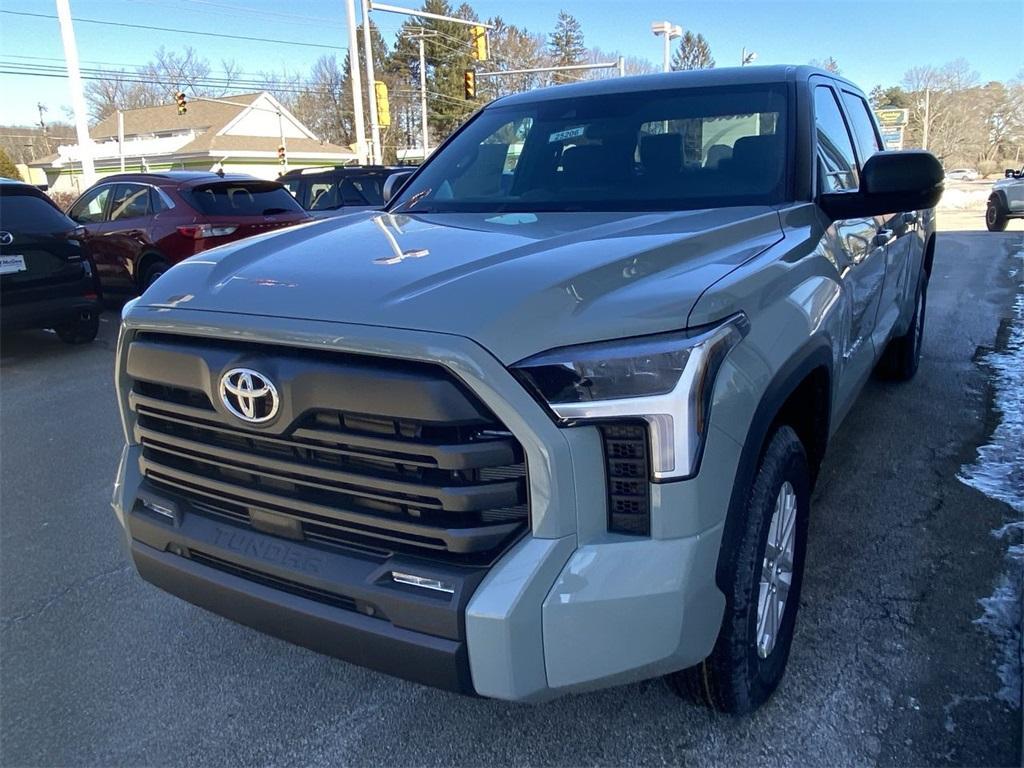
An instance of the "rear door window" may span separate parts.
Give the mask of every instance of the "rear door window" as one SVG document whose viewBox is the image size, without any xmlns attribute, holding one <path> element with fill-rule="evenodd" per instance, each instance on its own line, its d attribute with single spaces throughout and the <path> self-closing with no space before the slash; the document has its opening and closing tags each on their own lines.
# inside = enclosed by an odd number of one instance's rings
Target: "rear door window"
<svg viewBox="0 0 1024 768">
<path fill-rule="evenodd" d="M 0 199 L 0 229 L 16 234 L 44 234 L 66 232 L 75 227 L 73 223 L 51 203 L 32 194 L 4 194 Z"/>
<path fill-rule="evenodd" d="M 152 213 L 150 202 L 150 192 L 149 187 L 139 184 L 118 184 L 115 190 L 109 217 L 110 221 L 119 221 L 144 217 Z"/>
<path fill-rule="evenodd" d="M 113 188 L 113 185 L 104 185 L 85 194 L 73 207 L 70 212 L 70 217 L 80 223 L 98 223 L 104 221 L 107 202 Z"/>
<path fill-rule="evenodd" d="M 197 209 L 203 214 L 210 216 L 264 216 L 292 212 L 301 212 L 302 208 L 285 188 L 279 184 L 271 182 L 216 182 L 191 189 L 189 195 Z"/>
<path fill-rule="evenodd" d="M 309 203 L 308 208 L 311 210 L 331 210 L 339 207 L 343 202 L 339 198 L 337 183 L 328 179 L 323 180 L 314 180 L 309 182 Z"/>
<path fill-rule="evenodd" d="M 832 89 L 826 86 L 817 86 L 814 93 L 815 113 L 822 192 L 838 192 L 858 189 L 859 183 L 853 144 L 834 93 Z"/>
</svg>

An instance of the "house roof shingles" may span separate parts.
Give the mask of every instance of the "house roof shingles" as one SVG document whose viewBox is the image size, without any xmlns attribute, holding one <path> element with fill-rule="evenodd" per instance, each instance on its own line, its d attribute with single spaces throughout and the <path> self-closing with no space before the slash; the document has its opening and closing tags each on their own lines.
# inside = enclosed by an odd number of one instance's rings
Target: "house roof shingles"
<svg viewBox="0 0 1024 768">
<path fill-rule="evenodd" d="M 244 107 L 213 101 L 188 101 L 186 115 L 178 115 L 176 103 L 123 111 L 125 136 L 143 135 L 172 130 L 203 129 L 215 132 L 221 129 L 242 111 Z M 118 137 L 117 116 L 114 112 L 90 130 L 90 136 L 96 141 Z M 253 103 L 262 94 L 258 92 L 224 97 L 232 101 L 248 105 Z"/>
</svg>

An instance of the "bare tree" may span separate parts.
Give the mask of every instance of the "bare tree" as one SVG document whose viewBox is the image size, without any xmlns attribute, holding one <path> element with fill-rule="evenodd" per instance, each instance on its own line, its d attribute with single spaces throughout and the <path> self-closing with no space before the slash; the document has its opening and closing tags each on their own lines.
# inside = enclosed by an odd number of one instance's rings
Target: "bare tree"
<svg viewBox="0 0 1024 768">
<path fill-rule="evenodd" d="M 231 84 L 239 77 L 240 69 L 236 63 L 222 60 L 223 75 L 213 76 L 209 61 L 199 56 L 193 48 L 187 47 L 181 52 L 169 51 L 161 46 L 149 63 L 132 71 L 124 70 L 108 71 L 102 78 L 89 81 L 85 89 L 91 117 L 96 123 L 115 111 L 172 103 L 175 91 L 184 90 L 188 95 L 212 98 L 223 96 L 232 90 Z"/>
</svg>

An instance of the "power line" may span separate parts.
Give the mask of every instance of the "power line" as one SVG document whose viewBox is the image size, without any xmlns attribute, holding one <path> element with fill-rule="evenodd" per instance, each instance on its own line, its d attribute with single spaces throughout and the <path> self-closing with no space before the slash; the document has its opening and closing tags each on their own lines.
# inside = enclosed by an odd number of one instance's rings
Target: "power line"
<svg viewBox="0 0 1024 768">
<path fill-rule="evenodd" d="M 278 39 L 228 34 L 219 32 L 209 32 L 176 28 L 172 28 L 83 18 L 79 17 L 74 19 L 75 23 L 85 23 L 135 29 L 212 37 L 220 39 L 231 39 L 318 48 L 342 51 L 347 51 L 347 47 Z M 1 9 L 0 13 L 18 16 L 52 19 L 58 19 L 56 15 Z"/>
</svg>

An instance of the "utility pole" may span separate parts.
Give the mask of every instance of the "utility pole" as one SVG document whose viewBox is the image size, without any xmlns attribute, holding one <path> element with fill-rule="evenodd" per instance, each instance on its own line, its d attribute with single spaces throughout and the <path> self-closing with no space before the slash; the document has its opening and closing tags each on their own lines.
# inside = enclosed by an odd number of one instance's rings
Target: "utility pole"
<svg viewBox="0 0 1024 768">
<path fill-rule="evenodd" d="M 55 0 L 63 44 L 75 121 L 82 173 L 82 181 L 86 188 L 92 185 L 96 177 L 93 159 L 91 139 L 89 135 L 87 116 L 76 42 L 73 27 L 69 0 Z"/>
<path fill-rule="evenodd" d="M 921 146 L 922 150 L 927 150 L 928 146 L 928 129 L 929 125 L 932 121 L 931 111 L 932 111 L 932 88 L 925 88 L 925 125 L 921 133 Z"/>
<path fill-rule="evenodd" d="M 421 123 L 421 139 L 423 155 L 423 160 L 425 161 L 428 153 L 429 141 L 428 116 L 427 108 L 426 93 L 425 49 L 424 36 L 422 30 L 418 40 L 419 59 L 420 99 Z"/>
<path fill-rule="evenodd" d="M 375 164 L 382 164 L 382 157 L 379 118 L 377 111 L 374 65 L 373 61 L 371 28 L 369 12 L 370 8 L 368 0 L 361 0 L 363 21 L 363 42 L 367 82 L 368 104 L 370 113 L 371 133 L 371 162 Z"/>
<path fill-rule="evenodd" d="M 46 155 L 50 155 L 51 151 L 47 127 L 44 117 L 44 113 L 47 111 L 47 107 L 41 102 L 37 102 L 37 108 L 39 115 L 39 124 L 41 131 Z M 33 159 L 34 157 L 34 149 L 33 151 Z"/>
<path fill-rule="evenodd" d="M 424 161 L 427 155 L 429 144 L 429 134 L 426 86 L 426 74 L 425 41 L 426 37 L 433 37 L 437 34 L 421 27 L 413 38 L 418 41 L 419 63 L 420 99 L 421 137 L 421 143 Z"/>
<path fill-rule="evenodd" d="M 367 165 L 367 147 L 363 108 L 361 77 L 358 58 L 358 40 L 356 28 L 355 0 L 345 0 L 348 31 L 348 42 L 350 73 L 350 81 L 352 85 L 353 109 L 355 128 L 358 161 L 360 165 Z"/>
<path fill-rule="evenodd" d="M 124 136 L 124 114 L 122 110 L 118 108 L 117 112 L 118 132 L 118 144 L 119 156 L 120 172 L 125 173 Z"/>
</svg>

